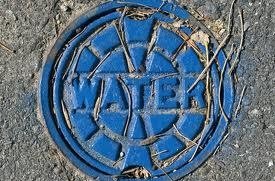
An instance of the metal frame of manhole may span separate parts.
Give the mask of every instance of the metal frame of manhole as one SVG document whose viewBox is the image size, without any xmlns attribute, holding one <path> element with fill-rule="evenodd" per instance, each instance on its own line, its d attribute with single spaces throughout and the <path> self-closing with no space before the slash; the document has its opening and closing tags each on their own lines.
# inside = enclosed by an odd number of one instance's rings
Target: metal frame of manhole
<svg viewBox="0 0 275 181">
<path fill-rule="evenodd" d="M 189 92 L 190 87 L 207 64 L 218 44 L 209 31 L 184 9 L 172 3 L 158 0 L 128 0 L 107 2 L 85 13 L 68 26 L 59 37 L 45 60 L 39 85 L 39 104 L 41 113 L 51 137 L 63 154 L 78 168 L 89 176 L 103 180 L 133 180 L 140 178 L 151 180 L 177 180 L 192 172 L 204 162 L 216 149 L 223 137 L 229 123 L 225 117 L 230 117 L 234 101 L 234 91 L 232 78 L 228 72 L 229 67 L 225 66 L 225 73 L 220 84 L 220 73 L 225 64 L 225 55 L 221 50 L 204 79 L 199 81 L 193 89 Z M 191 39 L 195 31 L 200 39 Z M 145 102 L 141 107 L 141 101 Z"/>
</svg>

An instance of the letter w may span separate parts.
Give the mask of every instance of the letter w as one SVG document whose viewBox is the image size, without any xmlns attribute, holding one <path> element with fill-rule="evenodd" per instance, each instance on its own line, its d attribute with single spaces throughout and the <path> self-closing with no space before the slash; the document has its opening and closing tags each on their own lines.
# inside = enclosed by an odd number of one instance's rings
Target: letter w
<svg viewBox="0 0 275 181">
<path fill-rule="evenodd" d="M 96 95 L 98 94 L 99 83 L 99 79 L 98 78 L 96 79 L 89 80 L 86 78 L 78 78 L 73 80 L 72 97 L 74 108 L 75 109 L 83 109 L 90 110 L 94 108 L 96 99 Z"/>
</svg>

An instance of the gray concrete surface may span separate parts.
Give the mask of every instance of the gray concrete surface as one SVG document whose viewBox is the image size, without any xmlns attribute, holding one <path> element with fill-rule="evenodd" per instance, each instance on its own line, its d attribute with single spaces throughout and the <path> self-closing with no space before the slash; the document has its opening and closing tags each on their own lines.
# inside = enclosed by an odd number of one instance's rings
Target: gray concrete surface
<svg viewBox="0 0 275 181">
<path fill-rule="evenodd" d="M 0 175 L 0 181 L 19 180 L 55 180 L 92 180 L 78 171 L 69 163 L 59 155 L 55 147 L 51 142 L 42 122 L 37 116 L 37 95 L 38 79 L 43 57 L 56 38 L 56 34 L 67 25 L 69 21 L 82 12 L 99 4 L 100 0 L 90 1 L 86 0 L 0 0 L 0 41 L 16 50 L 16 54 L 11 54 L 4 50 L 0 49 Z M 216 155 L 212 156 L 207 162 L 193 173 L 185 178 L 186 181 L 248 181 L 252 180 L 267 181 L 275 181 L 275 74 L 275 0 L 241 0 L 236 4 L 244 9 L 244 14 L 247 30 L 245 40 L 245 47 L 241 57 L 241 62 L 238 69 L 237 95 L 239 95 L 243 86 L 248 85 L 241 112 L 238 118 L 232 122 L 229 130 L 230 134 Z M 180 4 L 196 9 L 207 17 L 210 22 L 216 22 L 218 18 L 224 23 L 229 10 L 229 2 L 225 0 L 191 0 L 193 1 L 183 0 Z M 237 28 L 234 33 L 239 33 Z"/>
</svg>

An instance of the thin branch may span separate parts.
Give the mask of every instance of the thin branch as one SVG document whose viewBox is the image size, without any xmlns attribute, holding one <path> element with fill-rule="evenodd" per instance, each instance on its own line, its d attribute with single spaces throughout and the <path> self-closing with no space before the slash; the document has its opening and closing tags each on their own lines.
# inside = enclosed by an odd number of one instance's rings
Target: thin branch
<svg viewBox="0 0 275 181">
<path fill-rule="evenodd" d="M 151 38 L 151 39 L 148 46 L 147 55 L 149 55 L 152 51 L 154 47 L 156 41 L 157 33 L 158 30 L 161 25 L 161 24 L 160 22 L 156 22 L 154 26 L 153 31 Z"/>
<path fill-rule="evenodd" d="M 120 18 L 119 23 L 120 26 L 119 27 L 121 31 L 123 29 L 122 26 L 124 18 L 128 10 L 128 7 L 125 6 L 125 7 Z"/>
<path fill-rule="evenodd" d="M 226 68 L 227 65 L 230 58 L 231 60 L 232 56 L 232 55 L 234 51 L 234 44 L 232 44 L 231 49 L 229 53 L 229 54 L 225 60 L 221 73 L 220 78 L 219 88 L 218 92 L 219 100 L 219 106 L 221 110 L 221 112 L 226 121 L 229 122 L 229 119 L 224 110 L 223 107 L 221 99 L 222 85 L 223 85 L 224 75 Z"/>
<path fill-rule="evenodd" d="M 234 71 L 238 64 L 240 60 L 240 55 L 243 47 L 244 41 L 244 26 L 243 13 L 242 9 L 239 8 L 239 12 L 241 27 L 241 39 L 239 47 L 237 51 L 237 53 L 233 63 L 229 71 L 229 74 L 232 74 L 233 70 Z"/>
<path fill-rule="evenodd" d="M 74 51 L 71 59 L 73 60 L 71 61 L 70 61 L 69 65 L 68 65 L 66 70 L 62 78 L 63 81 L 67 76 L 69 72 L 72 65 L 72 64 L 76 64 L 76 62 L 74 62 L 75 60 L 76 55 L 78 50 L 78 49 L 77 47 Z M 73 71 L 71 75 L 71 78 L 74 76 L 75 68 L 74 69 L 75 65 L 73 68 Z M 81 53 L 83 51 L 82 49 Z"/>
<path fill-rule="evenodd" d="M 186 42 L 184 41 L 177 50 L 174 54 L 171 59 L 171 62 L 175 62 L 176 59 L 179 54 L 186 46 Z"/>
<path fill-rule="evenodd" d="M 127 119 L 126 124 L 123 135 L 126 136 L 128 130 L 132 115 L 132 100 L 130 91 L 128 87 L 120 76 L 117 77 L 117 78 L 122 85 L 125 92 L 126 92 L 128 99 L 128 115 Z"/>
<path fill-rule="evenodd" d="M 153 156 L 151 157 L 155 157 L 163 153 L 169 152 L 167 151 L 169 150 L 164 150 L 157 153 L 151 155 Z"/>
<path fill-rule="evenodd" d="M 188 35 L 181 31 L 177 30 L 177 32 L 186 43 L 187 41 L 188 46 L 192 47 L 193 49 L 199 57 L 201 59 L 204 61 L 206 61 L 206 59 L 200 51 L 200 50 L 194 41 L 191 39 L 190 38 Z"/>
<path fill-rule="evenodd" d="M 225 45 L 231 34 L 230 35 L 229 32 L 220 44 L 214 53 L 214 55 L 204 69 L 200 74 L 196 80 L 187 91 L 188 93 L 194 89 L 194 88 L 198 83 L 203 78 L 205 74 L 212 65 L 212 64 L 215 60 L 220 51 Z"/>
<path fill-rule="evenodd" d="M 206 121 L 207 122 L 208 122 L 210 117 L 211 105 L 211 89 L 210 85 L 211 87 L 210 82 L 210 71 L 209 69 L 207 73 L 206 84 L 206 89 L 207 105 Z M 206 62 L 208 65 L 209 61 L 209 43 L 207 43 L 205 44 L 206 52 L 206 58 L 207 60 Z"/>
<path fill-rule="evenodd" d="M 59 28 L 57 24 L 58 24 L 57 21 L 58 20 L 54 17 L 53 16 L 54 27 L 55 33 L 57 38 L 59 35 Z"/>
<path fill-rule="evenodd" d="M 209 122 L 204 121 L 206 122 L 204 122 L 204 127 L 200 136 L 200 138 L 198 142 L 197 146 L 190 160 L 188 161 L 191 162 L 193 160 L 197 153 L 205 137 L 210 130 L 213 125 L 214 120 L 213 116 L 214 118 L 213 114 L 214 116 L 214 112 L 213 103 L 211 107 L 212 107 L 211 111 L 212 109 L 212 116 Z"/>
<path fill-rule="evenodd" d="M 241 109 L 241 106 L 243 99 L 247 86 L 245 85 L 243 88 L 241 93 L 239 102 L 236 109 L 235 116 L 234 116 L 236 120 L 238 114 Z"/>
<path fill-rule="evenodd" d="M 179 73 L 169 73 L 171 74 L 162 75 L 152 79 L 151 82 L 151 88 L 152 86 L 151 91 L 151 96 L 149 97 L 153 98 L 155 94 L 155 81 L 161 79 L 168 77 L 173 76 L 179 75 Z"/>
<path fill-rule="evenodd" d="M 165 161 L 163 164 L 163 167 L 165 167 L 169 166 L 175 162 L 179 157 L 188 151 L 196 145 L 194 144 L 192 144 L 190 145 L 183 150 L 179 152 L 179 153 Z"/>
<path fill-rule="evenodd" d="M 141 146 L 146 146 L 152 144 L 157 141 L 160 137 L 166 136 L 168 134 L 161 134 L 157 135 L 151 136 L 141 141 Z"/>
<path fill-rule="evenodd" d="M 72 125 L 70 119 L 68 111 L 66 107 L 63 99 L 62 98 L 61 103 L 62 108 L 64 115 L 65 121 L 67 125 L 70 130 L 72 129 Z"/>
<path fill-rule="evenodd" d="M 204 127 L 202 131 L 201 136 L 198 143 L 196 148 L 192 156 L 189 161 L 189 162 L 193 160 L 198 151 L 199 148 L 202 149 L 201 145 L 200 145 L 204 138 L 205 131 L 206 133 L 210 125 L 211 127 L 210 120 L 211 103 L 210 80 L 210 70 L 208 70 L 207 73 L 206 84 L 206 88 L 207 104 L 207 108 L 206 119 L 204 123 Z M 209 62 L 209 42 L 205 43 L 206 53 L 207 60 L 206 61 L 207 65 Z"/>
<path fill-rule="evenodd" d="M 96 121 L 97 121 L 99 117 L 100 110 L 103 96 L 104 92 L 105 82 L 102 78 L 101 84 L 101 88 L 99 97 L 98 97 L 95 105 L 93 114 L 95 122 Z"/>
<path fill-rule="evenodd" d="M 121 157 L 116 161 L 114 162 L 112 166 L 116 166 L 118 163 L 124 159 L 125 159 L 124 155 L 123 157 Z"/>
<path fill-rule="evenodd" d="M 213 155 L 217 155 L 216 154 L 219 150 L 224 141 L 228 138 L 229 134 L 228 132 L 220 142 L 218 146 L 214 152 Z"/>
<path fill-rule="evenodd" d="M 172 60 L 170 61 L 174 62 L 181 51 L 185 49 L 183 48 L 186 48 L 186 41 L 184 41 L 177 50 L 175 54 L 172 56 Z M 190 36 L 192 36 L 198 29 L 198 27 L 196 27 L 192 32 Z M 200 51 L 198 55 L 200 56 L 201 55 Z M 197 51 L 200 50 L 198 49 L 195 47 Z M 186 39 L 187 36 L 188 35 L 184 36 Z M 193 46 L 193 43 L 190 44 Z M 187 41 L 190 41 L 190 37 L 189 40 Z M 202 57 L 203 59 L 205 58 L 203 57 Z"/>
<path fill-rule="evenodd" d="M 193 144 L 198 145 L 195 141 L 191 140 L 182 134 L 178 129 L 174 123 L 173 126 L 178 134 L 182 137 L 189 142 L 191 142 Z M 201 149 L 203 148 L 201 147 L 200 147 Z"/>
<path fill-rule="evenodd" d="M 84 47 L 87 47 L 91 53 L 95 53 L 89 49 L 90 41 L 92 39 L 98 34 L 103 31 L 106 27 L 106 24 L 98 29 L 91 35 L 81 44 L 79 48 L 75 49 L 75 51 L 73 55 L 72 58 L 73 61 L 71 61 L 63 77 L 63 81 L 64 80 L 70 69 L 72 71 L 71 78 L 72 79 L 73 76 L 75 72 L 76 68 L 77 67 L 79 58 L 84 49 Z M 99 66 L 94 69 L 96 69 L 90 77 L 91 78 L 95 72 L 99 67 Z M 79 33 L 82 33 L 87 29 L 85 28 L 84 30 Z M 102 64 L 105 60 L 103 61 L 99 63 Z M 111 54 L 107 54 L 108 56 L 106 58 Z M 75 54 L 75 52 L 76 52 L 78 53 Z M 98 55 L 95 56 L 99 57 Z M 71 82 L 72 80 L 71 79 L 70 81 Z M 82 51 L 77 51 L 80 50 Z M 105 59 L 105 57 L 103 58 Z"/>
<path fill-rule="evenodd" d="M 232 24 L 232 20 L 234 8 L 234 3 L 235 5 L 236 0 L 233 0 L 231 4 L 229 15 L 228 24 L 227 30 L 228 32 L 232 31 L 232 26 L 233 28 Z"/>
<path fill-rule="evenodd" d="M 4 50 L 8 51 L 10 53 L 14 53 L 16 52 L 4 44 L 0 42 L 0 48 L 2 48 Z"/>
<path fill-rule="evenodd" d="M 179 75 L 179 73 L 169 73 L 171 74 L 162 75 L 152 79 L 151 81 L 155 81 L 161 79 L 173 76 Z"/>
<path fill-rule="evenodd" d="M 109 52 L 109 53 L 105 55 L 105 56 L 99 63 L 93 71 L 89 74 L 87 78 L 89 79 L 93 77 L 94 74 L 100 67 L 111 54 L 111 52 Z"/>
<path fill-rule="evenodd" d="M 115 26 L 116 30 L 121 43 L 123 47 L 124 52 L 126 59 L 128 67 L 129 72 L 131 73 L 135 71 L 135 69 L 131 59 L 127 45 L 125 42 L 125 37 L 123 27 L 123 21 L 126 13 L 128 9 L 129 8 L 125 7 L 120 19 L 117 26 L 117 24 L 115 24 Z"/>
<path fill-rule="evenodd" d="M 174 181 L 168 173 L 160 166 L 153 160 L 154 164 L 168 177 L 170 181 Z"/>
<path fill-rule="evenodd" d="M 194 89 L 194 88 L 198 83 L 203 78 L 205 74 L 211 66 L 212 64 L 215 60 L 220 51 L 226 44 L 231 35 L 232 29 L 232 18 L 233 14 L 234 6 L 236 0 L 233 0 L 231 4 L 230 12 L 229 15 L 228 26 L 228 30 L 227 34 L 220 44 L 219 45 L 214 53 L 213 57 L 211 59 L 204 69 L 193 84 L 191 86 L 188 90 L 187 92 L 189 92 Z"/>
<path fill-rule="evenodd" d="M 204 138 L 205 137 L 203 137 L 206 131 L 207 127 L 205 125 L 203 130 L 198 144 L 196 144 L 197 146 L 192 156 L 189 160 L 190 163 L 192 160 L 193 160 L 197 153 L 199 148 L 201 148 L 200 143 L 201 145 L 201 143 Z"/>
<path fill-rule="evenodd" d="M 167 0 L 163 0 L 162 3 L 156 11 L 155 13 L 160 11 L 163 6 L 164 8 L 164 6 L 167 2 Z"/>
<path fill-rule="evenodd" d="M 71 42 L 72 42 L 80 36 L 87 28 L 88 27 L 86 27 L 82 29 L 78 32 L 77 33 L 73 38 L 69 40 L 67 44 L 71 44 Z"/>
</svg>

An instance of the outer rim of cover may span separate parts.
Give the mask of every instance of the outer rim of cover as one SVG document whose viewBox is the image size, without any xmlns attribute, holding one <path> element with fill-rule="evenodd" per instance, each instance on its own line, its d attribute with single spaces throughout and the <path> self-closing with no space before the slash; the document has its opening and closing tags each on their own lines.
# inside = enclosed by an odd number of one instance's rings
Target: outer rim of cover
<svg viewBox="0 0 275 181">
<path fill-rule="evenodd" d="M 162 5 L 163 1 L 159 0 L 124 0 L 120 1 L 113 1 L 104 3 L 84 13 L 73 21 L 60 35 L 51 49 L 44 61 L 40 77 L 38 93 L 40 115 L 44 121 L 51 138 L 57 147 L 70 162 L 78 169 L 88 176 L 102 180 L 111 180 L 111 176 L 102 174 L 92 167 L 84 160 L 75 154 L 73 150 L 69 148 L 68 144 L 59 132 L 58 128 L 56 127 L 54 117 L 53 117 L 49 100 L 49 94 L 50 88 L 49 83 L 53 67 L 56 61 L 57 56 L 59 55 L 66 42 L 71 39 L 74 34 L 76 29 L 80 27 L 88 21 L 96 18 L 101 14 L 113 8 L 116 8 L 131 4 L 154 8 L 158 8 Z M 184 166 L 173 173 L 169 174 L 175 181 L 194 171 L 212 155 L 222 139 L 227 129 L 228 123 L 223 117 L 221 117 L 212 138 L 210 138 L 208 143 L 204 149 L 189 163 Z M 234 101 L 234 91 L 232 77 L 228 77 L 230 81 L 225 84 L 223 88 L 229 90 L 230 95 L 225 98 L 227 104 L 224 105 L 224 110 L 227 115 L 231 115 Z M 184 19 L 189 18 L 194 18 L 185 9 L 180 7 L 175 3 L 167 3 L 165 5 L 164 10 Z M 163 176 L 149 179 L 150 180 L 167 180 L 167 176 Z M 223 58 L 221 66 L 224 63 L 225 57 L 223 53 L 221 53 Z M 136 179 L 118 179 L 121 180 L 138 180 Z M 226 71 L 225 75 L 229 76 Z"/>
</svg>

